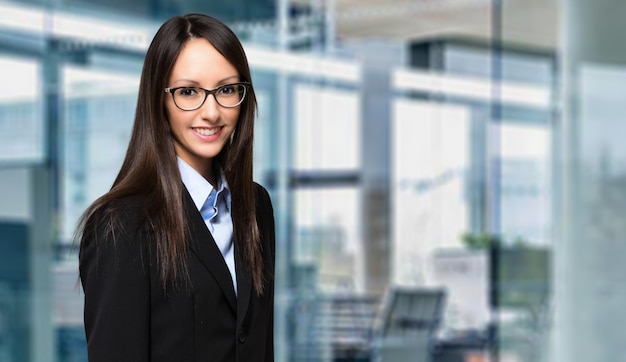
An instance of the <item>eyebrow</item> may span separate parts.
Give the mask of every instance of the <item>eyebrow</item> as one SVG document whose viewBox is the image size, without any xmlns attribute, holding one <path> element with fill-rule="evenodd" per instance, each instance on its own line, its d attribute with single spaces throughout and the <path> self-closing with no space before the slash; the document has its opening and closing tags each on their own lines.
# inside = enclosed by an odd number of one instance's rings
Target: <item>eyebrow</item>
<svg viewBox="0 0 626 362">
<path fill-rule="evenodd" d="M 241 77 L 238 75 L 231 75 L 233 76 L 229 76 L 218 81 L 216 85 L 217 86 L 225 84 L 230 80 L 234 78 L 240 79 L 239 78 Z M 186 82 L 191 83 L 196 85 L 200 85 L 200 83 L 198 81 L 190 79 L 188 79 L 182 78 L 184 79 L 179 79 L 174 81 L 173 83 L 184 82 Z"/>
</svg>

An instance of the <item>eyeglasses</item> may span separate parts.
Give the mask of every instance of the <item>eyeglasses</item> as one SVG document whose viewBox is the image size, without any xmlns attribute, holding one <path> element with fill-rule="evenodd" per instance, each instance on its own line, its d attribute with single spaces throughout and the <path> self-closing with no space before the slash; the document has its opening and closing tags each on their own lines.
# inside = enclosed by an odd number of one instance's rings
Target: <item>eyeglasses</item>
<svg viewBox="0 0 626 362">
<path fill-rule="evenodd" d="M 165 88 L 164 91 L 171 94 L 175 105 L 180 109 L 186 111 L 190 111 L 198 109 L 203 105 L 209 95 L 213 94 L 217 103 L 221 106 L 227 108 L 231 108 L 239 106 L 243 101 L 247 92 L 247 86 L 251 83 L 247 82 L 238 82 L 236 83 L 227 84 L 211 89 L 207 89 L 199 87 L 181 87 Z"/>
</svg>

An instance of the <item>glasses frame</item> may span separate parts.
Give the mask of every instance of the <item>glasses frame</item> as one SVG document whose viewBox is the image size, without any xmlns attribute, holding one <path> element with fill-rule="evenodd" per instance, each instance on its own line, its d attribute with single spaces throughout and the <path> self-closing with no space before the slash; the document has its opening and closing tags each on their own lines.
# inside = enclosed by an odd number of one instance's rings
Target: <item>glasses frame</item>
<svg viewBox="0 0 626 362">
<path fill-rule="evenodd" d="M 164 89 L 164 92 L 172 95 L 172 99 L 177 108 L 184 111 L 191 111 L 196 110 L 202 107 L 206 101 L 209 95 L 213 95 L 216 103 L 222 107 L 227 108 L 234 108 L 239 106 L 244 100 L 247 94 L 247 88 L 250 84 L 250 82 L 234 82 L 232 83 L 225 84 L 214 88 L 208 89 L 196 86 L 192 86 L 170 87 Z M 176 99 L 174 93 L 177 90 L 184 88 L 193 88 L 203 90 L 205 93 L 204 99 L 202 101 L 197 107 L 187 108 L 180 107 L 176 102 Z M 244 88 L 243 95 L 238 103 L 234 105 L 229 106 L 221 104 L 216 95 L 217 92 L 221 89 L 228 86 L 232 86 L 235 85 L 240 85 Z"/>
</svg>

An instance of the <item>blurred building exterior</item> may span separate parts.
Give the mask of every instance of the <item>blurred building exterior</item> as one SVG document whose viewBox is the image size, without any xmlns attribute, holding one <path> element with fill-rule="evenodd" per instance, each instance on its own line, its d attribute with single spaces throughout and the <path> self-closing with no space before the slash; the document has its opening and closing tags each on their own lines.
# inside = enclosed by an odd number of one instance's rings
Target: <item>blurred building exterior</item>
<svg viewBox="0 0 626 362">
<path fill-rule="evenodd" d="M 626 207 L 626 150 L 622 132 L 626 98 L 626 48 L 619 42 L 626 34 L 626 7 L 619 1 L 494 0 L 388 1 L 362 0 L 219 1 L 197 0 L 44 0 L 0 1 L 0 361 L 86 361 L 81 292 L 77 280 L 77 251 L 72 239 L 77 218 L 94 199 L 108 190 L 121 165 L 131 130 L 143 57 L 155 30 L 169 16 L 193 12 L 207 13 L 227 22 L 242 39 L 250 62 L 259 105 L 255 144 L 255 179 L 269 189 L 274 203 L 277 230 L 276 361 L 381 361 L 390 348 L 385 337 L 399 325 L 388 324 L 397 311 L 419 319 L 401 322 L 402 329 L 428 329 L 428 354 L 433 361 L 626 361 L 623 351 L 626 297 L 623 260 L 626 255 L 626 222 L 620 217 Z M 445 297 L 433 324 L 415 313 L 418 291 L 443 290 Z M 409 304 L 388 303 L 396 291 L 417 291 Z M 405 349 L 422 335 L 414 333 L 392 348 Z"/>
</svg>

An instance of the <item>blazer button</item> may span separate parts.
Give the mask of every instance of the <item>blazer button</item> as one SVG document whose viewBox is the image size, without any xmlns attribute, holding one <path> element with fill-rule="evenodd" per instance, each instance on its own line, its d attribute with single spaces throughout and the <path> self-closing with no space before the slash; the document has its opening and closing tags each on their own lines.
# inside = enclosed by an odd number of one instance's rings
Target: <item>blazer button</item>
<svg viewBox="0 0 626 362">
<path fill-rule="evenodd" d="M 238 337 L 240 343 L 243 344 L 246 342 L 246 334 L 244 329 L 243 328 L 239 330 Z"/>
</svg>

